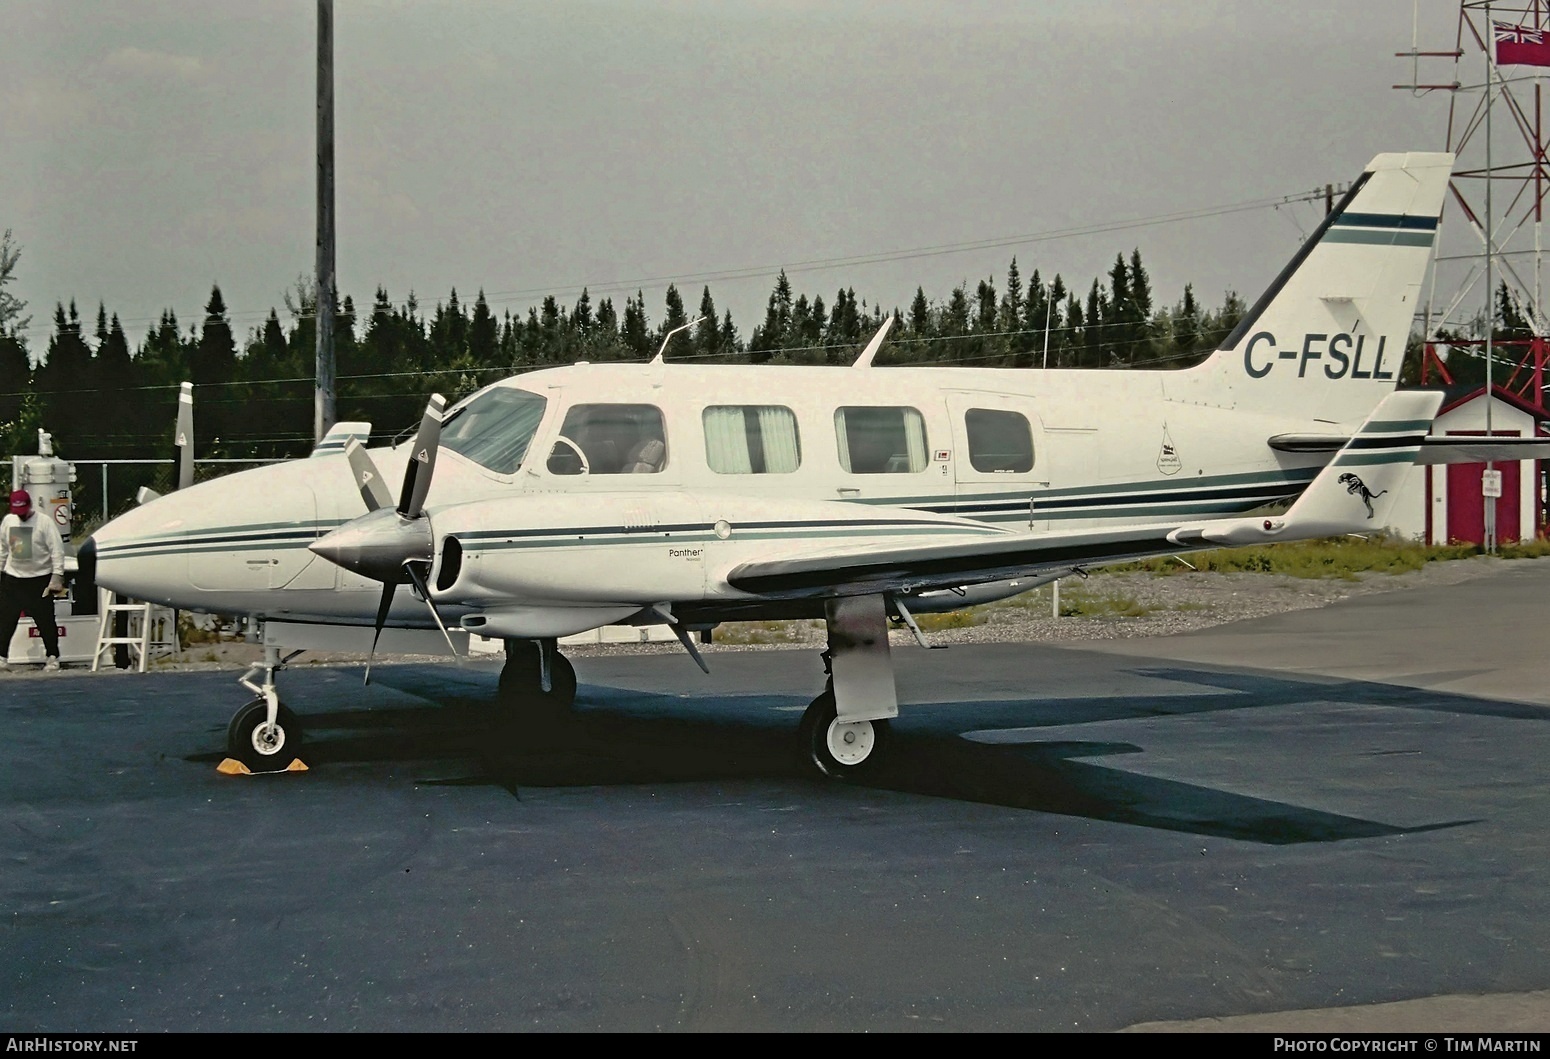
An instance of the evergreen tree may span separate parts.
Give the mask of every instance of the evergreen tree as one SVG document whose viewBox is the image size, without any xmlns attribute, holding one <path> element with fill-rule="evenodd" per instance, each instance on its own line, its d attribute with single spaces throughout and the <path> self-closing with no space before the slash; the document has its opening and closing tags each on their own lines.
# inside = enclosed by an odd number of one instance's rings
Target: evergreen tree
<svg viewBox="0 0 1550 1059">
<path fill-rule="evenodd" d="M 490 309 L 483 290 L 480 288 L 469 324 L 468 337 L 468 356 L 473 366 L 479 369 L 500 367 L 499 352 L 499 324 Z M 581 298 L 586 299 L 586 291 Z"/>
<path fill-rule="evenodd" d="M 741 345 L 737 330 L 729 309 L 723 315 L 720 331 L 720 338 L 724 352 L 729 355 L 737 353 L 740 349 Z"/>
<path fill-rule="evenodd" d="M 1080 365 L 1084 367 L 1095 367 L 1106 366 L 1106 354 L 1105 332 L 1112 319 L 1112 303 L 1098 281 L 1094 278 L 1087 298 Z"/>
<path fill-rule="evenodd" d="M 598 305 L 595 325 L 595 329 L 598 339 L 598 359 L 618 359 L 622 353 L 618 316 L 611 298 L 604 298 Z"/>
<path fill-rule="evenodd" d="M 1175 356 L 1187 358 L 1194 354 L 1199 346 L 1201 326 L 1200 311 L 1192 290 L 1192 284 L 1186 284 L 1181 302 L 1173 315 L 1173 343 Z"/>
<path fill-rule="evenodd" d="M 1109 274 L 1110 279 L 1109 296 L 1102 315 L 1103 334 L 1100 345 L 1102 351 L 1097 363 L 1105 366 L 1123 361 L 1129 362 L 1134 346 L 1135 330 L 1134 305 L 1131 296 L 1129 271 L 1122 255 L 1117 255 Z"/>
<path fill-rule="evenodd" d="M 189 366 L 190 381 L 194 383 L 199 414 L 195 416 L 195 452 L 203 457 L 217 455 L 213 447 L 218 438 L 222 444 L 220 455 L 231 455 L 235 432 L 242 420 L 242 397 L 229 385 L 235 380 L 237 363 L 235 342 L 227 316 L 224 300 L 217 284 L 212 288 L 199 338 L 191 351 Z"/>
<path fill-rule="evenodd" d="M 43 426 L 55 436 L 60 452 L 86 456 L 85 435 L 92 432 L 89 411 L 82 406 L 80 394 L 89 384 L 91 369 L 91 352 L 81 335 L 81 326 L 76 304 L 72 301 L 67 315 L 63 305 L 56 305 L 55 328 L 44 362 L 34 374 Z"/>
<path fill-rule="evenodd" d="M 999 358 L 1004 347 L 1002 337 L 997 334 L 999 318 L 999 307 L 996 289 L 989 278 L 978 283 L 976 293 L 976 313 L 973 330 L 979 337 L 974 345 L 974 352 L 970 355 L 975 362 L 986 365 L 993 365 Z"/>
<path fill-rule="evenodd" d="M 661 349 L 662 343 L 668 334 L 688 323 L 688 319 L 682 297 L 674 284 L 669 283 L 664 300 L 665 316 L 657 335 L 657 348 Z"/>
<path fill-rule="evenodd" d="M 935 360 L 943 359 L 962 362 L 972 355 L 972 347 L 966 339 L 970 328 L 970 310 L 968 296 L 964 285 L 960 284 L 953 290 L 941 315 L 938 331 L 941 336 L 946 339 L 940 352 L 930 359 Z"/>
<path fill-rule="evenodd" d="M 1130 312 L 1129 319 L 1132 329 L 1129 339 L 1131 343 L 1130 358 L 1131 364 L 1152 359 L 1151 340 L 1151 323 L 1153 311 L 1152 296 L 1149 277 L 1142 263 L 1139 248 L 1134 248 L 1130 259 L 1129 278 Z"/>
<path fill-rule="evenodd" d="M 627 298 L 621 337 L 624 346 L 633 358 L 645 360 L 652 356 L 655 351 L 652 343 L 648 319 L 645 312 L 642 292 L 638 290 L 635 298 Z"/>
<path fill-rule="evenodd" d="M 31 378 L 31 367 L 26 345 L 18 334 L 0 330 L 0 437 L 11 446 L 2 451 L 13 453 L 26 450 L 16 447 L 21 440 L 14 435 L 19 432 L 22 409 L 30 394 Z"/>
<path fill-rule="evenodd" d="M 789 343 L 789 333 L 793 303 L 791 287 L 783 268 L 769 297 L 765 322 L 754 330 L 749 343 L 750 362 L 767 363 L 775 351 L 785 348 Z"/>
<path fill-rule="evenodd" d="M 1081 351 L 1085 345 L 1087 325 L 1080 299 L 1072 292 L 1066 296 L 1062 325 L 1058 332 L 1060 339 L 1060 354 L 1057 367 L 1081 367 Z"/>
<path fill-rule="evenodd" d="M 722 337 L 716 308 L 709 287 L 704 286 L 698 314 L 700 319 L 695 328 L 693 346 L 695 353 L 704 358 L 716 358 L 723 355 Z"/>
</svg>

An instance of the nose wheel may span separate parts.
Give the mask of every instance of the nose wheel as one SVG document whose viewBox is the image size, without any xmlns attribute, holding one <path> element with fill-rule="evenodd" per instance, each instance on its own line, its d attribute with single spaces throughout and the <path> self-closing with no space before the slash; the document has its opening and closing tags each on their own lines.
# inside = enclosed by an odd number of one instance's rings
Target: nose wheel
<svg viewBox="0 0 1550 1059">
<path fill-rule="evenodd" d="M 874 771 L 889 737 L 890 728 L 888 720 L 843 721 L 839 719 L 833 690 L 827 690 L 812 702 L 804 713 L 799 731 L 803 763 L 827 777 L 841 779 L 860 779 Z"/>
<path fill-rule="evenodd" d="M 243 706 L 233 717 L 228 728 L 227 754 L 254 772 L 274 772 L 286 770 L 297 758 L 302 739 L 301 727 L 294 713 L 283 704 L 279 705 L 274 725 L 267 724 L 267 700 L 261 696 Z"/>
</svg>

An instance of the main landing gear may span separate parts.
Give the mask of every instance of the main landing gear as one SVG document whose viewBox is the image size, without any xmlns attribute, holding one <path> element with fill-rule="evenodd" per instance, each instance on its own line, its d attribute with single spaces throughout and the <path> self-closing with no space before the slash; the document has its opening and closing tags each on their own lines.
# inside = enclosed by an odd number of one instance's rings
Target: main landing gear
<svg viewBox="0 0 1550 1059">
<path fill-rule="evenodd" d="M 298 760 L 302 739 L 302 728 L 294 713 L 280 702 L 275 677 L 299 651 L 282 658 L 278 646 L 265 644 L 263 661 L 250 669 L 240 682 L 257 696 L 236 712 L 228 727 L 227 754 L 253 772 L 283 772 Z M 254 683 L 254 678 L 261 674 L 263 683 Z"/>
<path fill-rule="evenodd" d="M 516 720 L 553 724 L 568 719 L 576 697 L 577 681 L 574 666 L 558 651 L 555 639 L 527 640 L 512 639 L 505 642 L 506 661 L 499 678 L 499 704 Z"/>
<path fill-rule="evenodd" d="M 830 677 L 825 690 L 805 711 L 799 730 L 801 762 L 827 778 L 860 779 L 877 769 L 889 740 L 889 720 L 899 714 L 888 639 L 887 602 L 882 595 L 834 599 L 826 602 L 828 649 L 823 656 Z"/>
</svg>

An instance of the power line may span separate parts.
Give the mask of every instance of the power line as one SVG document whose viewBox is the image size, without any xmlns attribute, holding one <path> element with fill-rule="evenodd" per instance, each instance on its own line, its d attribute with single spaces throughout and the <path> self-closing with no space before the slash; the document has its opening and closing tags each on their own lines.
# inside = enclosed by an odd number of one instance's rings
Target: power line
<svg viewBox="0 0 1550 1059">
<path fill-rule="evenodd" d="M 662 283 L 683 285 L 755 278 L 784 270 L 789 275 L 837 268 L 869 265 L 1028 245 L 1242 213 L 1323 199 L 1323 189 L 1169 212 L 1143 217 L 1050 229 L 1044 231 L 841 256 L 801 260 L 789 263 L 770 263 L 680 274 L 669 274 L 599 282 L 570 283 L 562 286 L 485 291 L 486 302 L 493 310 L 548 296 L 569 297 L 583 293 L 610 294 L 627 292 Z M 266 321 L 274 309 L 227 312 L 227 323 L 233 326 Z M 166 310 L 154 317 L 120 318 L 121 326 L 155 326 L 165 318 Z M 21 334 L 49 334 L 50 324 L 34 324 L 17 332 Z M 289 312 L 294 320 L 316 319 L 316 312 Z M 363 316 L 357 305 L 356 318 Z"/>
</svg>

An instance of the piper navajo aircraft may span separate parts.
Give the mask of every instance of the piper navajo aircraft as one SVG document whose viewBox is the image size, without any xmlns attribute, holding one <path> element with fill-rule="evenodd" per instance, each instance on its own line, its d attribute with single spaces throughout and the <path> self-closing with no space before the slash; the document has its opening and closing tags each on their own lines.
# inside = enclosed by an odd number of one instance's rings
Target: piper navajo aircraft
<svg viewBox="0 0 1550 1059">
<path fill-rule="evenodd" d="M 853 776 L 878 762 L 898 706 L 887 631 L 895 619 L 921 635 L 912 615 L 1007 597 L 1092 566 L 1216 546 L 1305 539 L 1381 529 L 1406 471 L 1417 462 L 1473 462 L 1483 455 L 1427 437 L 1441 394 L 1394 390 L 1453 161 L 1451 154 L 1380 154 L 1207 361 L 1189 370 L 1087 371 L 872 367 L 887 324 L 850 367 L 691 365 L 666 362 L 575 364 L 501 380 L 448 408 L 434 396 L 413 442 L 368 450 L 358 443 L 364 424 L 346 424 L 312 458 L 250 470 L 153 498 L 101 528 L 82 549 L 81 568 L 117 593 L 187 610 L 250 616 L 261 623 L 265 657 L 244 682 L 258 694 L 231 721 L 228 752 L 256 770 L 283 768 L 299 753 L 300 721 L 279 699 L 276 677 L 294 649 L 395 648 L 460 630 L 505 641 L 500 698 L 514 712 L 570 708 L 577 679 L 556 638 L 610 624 L 668 624 L 703 668 L 690 633 L 733 620 L 823 618 L 829 679 L 799 725 L 804 758 L 824 775 Z M 402 476 L 396 503 L 383 482 Z"/>
</svg>

